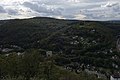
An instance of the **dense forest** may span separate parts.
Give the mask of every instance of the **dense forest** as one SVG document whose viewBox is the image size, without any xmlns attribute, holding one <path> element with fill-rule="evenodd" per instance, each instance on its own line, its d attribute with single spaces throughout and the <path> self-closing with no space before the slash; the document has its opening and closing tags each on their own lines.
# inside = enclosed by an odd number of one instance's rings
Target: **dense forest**
<svg viewBox="0 0 120 80">
<path fill-rule="evenodd" d="M 120 53 L 117 47 L 118 46 L 117 41 L 120 37 L 120 22 L 118 21 L 88 21 L 66 20 L 60 20 L 51 18 L 39 17 L 35 17 L 37 18 L 26 19 L 22 19 L 6 20 L 0 21 L 0 79 L 5 80 L 59 80 L 96 80 L 109 79 L 110 75 L 117 71 L 120 71 Z"/>
</svg>

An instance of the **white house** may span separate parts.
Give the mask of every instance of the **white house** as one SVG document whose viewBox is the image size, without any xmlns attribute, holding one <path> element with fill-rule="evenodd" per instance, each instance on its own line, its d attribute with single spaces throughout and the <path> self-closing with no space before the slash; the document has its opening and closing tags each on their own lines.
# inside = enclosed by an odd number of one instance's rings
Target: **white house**
<svg viewBox="0 0 120 80">
<path fill-rule="evenodd" d="M 120 80 L 120 73 L 116 73 L 118 74 L 111 75 L 110 80 Z"/>
<path fill-rule="evenodd" d="M 52 51 L 46 51 L 46 56 L 48 57 L 52 57 Z"/>
<path fill-rule="evenodd" d="M 13 50 L 14 49 L 5 48 L 1 50 L 3 51 L 1 52 L 9 52 Z"/>
</svg>

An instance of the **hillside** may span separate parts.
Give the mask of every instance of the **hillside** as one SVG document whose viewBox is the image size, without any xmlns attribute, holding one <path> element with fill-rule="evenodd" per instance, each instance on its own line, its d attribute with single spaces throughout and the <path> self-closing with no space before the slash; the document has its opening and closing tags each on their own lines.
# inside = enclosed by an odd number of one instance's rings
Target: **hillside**
<svg viewBox="0 0 120 80">
<path fill-rule="evenodd" d="M 42 17 L 44 18 L 36 18 L 30 19 L 16 20 L 0 21 L 1 25 L 0 26 L 0 45 L 7 46 L 7 47 L 11 45 L 16 45 L 23 48 L 33 48 L 37 47 L 36 44 L 38 44 L 40 41 L 44 46 L 43 42 L 47 43 L 43 40 L 48 40 L 52 39 L 53 36 L 60 36 L 60 35 L 64 37 L 66 35 L 68 37 L 73 37 L 78 34 L 79 36 L 90 37 L 90 35 L 94 37 L 99 35 L 99 37 L 103 35 L 104 37 L 107 36 L 106 39 L 110 38 L 114 38 L 114 37 L 110 35 L 114 35 L 114 34 L 110 32 L 117 32 L 117 30 L 113 30 L 114 27 L 110 26 L 109 28 L 105 27 L 108 26 L 108 25 L 106 22 L 105 25 L 101 25 L 100 22 L 85 21 L 87 22 L 81 21 L 77 21 L 59 20 L 50 18 L 46 18 Z M 96 34 L 92 34 L 92 29 L 93 31 L 96 30 Z M 116 24 L 110 23 L 109 25 L 111 25 L 111 24 L 116 26 Z M 38 48 L 40 48 L 41 45 L 40 44 Z M 69 33 L 66 31 L 70 30 Z M 88 32 L 87 33 L 87 34 L 84 33 Z M 119 25 L 118 26 L 119 28 Z M 71 32 L 72 31 L 74 32 Z M 105 33 L 107 34 L 104 34 Z M 10 45 L 7 45 L 8 44 Z"/>
<path fill-rule="evenodd" d="M 98 71 L 103 74 L 105 75 L 112 72 L 116 71 L 120 71 L 120 54 L 117 50 L 116 45 L 117 40 L 120 30 L 120 22 L 115 22 L 107 21 L 103 22 L 97 21 L 87 21 L 67 20 L 60 20 L 51 18 L 39 17 L 41 18 L 36 18 L 26 19 L 18 20 L 20 19 L 12 20 L 0 21 L 0 48 L 1 52 L 0 52 L 2 55 L 7 54 L 13 52 L 17 53 L 18 52 L 24 52 L 29 49 L 35 49 L 39 50 L 39 53 L 44 54 L 43 50 L 44 51 L 52 51 L 54 56 L 53 58 L 55 62 L 54 64 L 58 66 L 65 67 L 69 67 L 73 69 L 78 70 L 80 69 L 80 66 L 84 64 L 85 68 L 88 69 L 88 68 L 91 70 Z"/>
</svg>

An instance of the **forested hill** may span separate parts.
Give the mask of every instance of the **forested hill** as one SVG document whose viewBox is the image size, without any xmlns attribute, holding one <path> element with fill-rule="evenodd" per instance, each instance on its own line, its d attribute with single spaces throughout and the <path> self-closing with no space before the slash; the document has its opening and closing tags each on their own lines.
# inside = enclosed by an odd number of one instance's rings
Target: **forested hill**
<svg viewBox="0 0 120 80">
<path fill-rule="evenodd" d="M 96 40 L 96 42 L 100 43 L 100 41 L 103 41 L 103 43 L 114 42 L 115 36 L 118 35 L 113 33 L 120 31 L 117 31 L 119 27 L 120 24 L 119 23 L 101 22 L 86 21 L 68 20 L 60 20 L 49 18 L 41 17 L 39 18 L 35 18 L 19 20 L 20 19 L 10 20 L 0 21 L 0 45 L 4 47 L 10 47 L 11 45 L 15 45 L 25 49 L 28 48 L 45 48 L 49 46 L 52 47 L 56 48 L 58 44 L 59 48 L 60 46 L 71 46 L 71 44 L 69 44 L 73 41 L 72 37 L 73 39 L 76 35 L 78 37 L 77 41 L 82 41 L 79 39 L 81 38 L 85 39 L 86 44 L 89 42 L 91 42 L 91 43 L 88 44 L 92 44 L 92 42 L 91 41 Z M 117 29 L 114 29 L 115 27 L 117 24 Z M 78 44 L 83 44 L 81 42 Z M 84 43 L 83 46 L 88 46 L 86 45 L 84 45 Z M 66 49 L 64 47 L 62 48 Z"/>
<path fill-rule="evenodd" d="M 85 80 L 87 79 L 92 80 L 102 80 L 100 79 L 96 79 L 96 77 L 92 77 L 91 75 L 86 75 L 89 74 L 97 74 L 98 76 L 102 74 L 102 78 L 103 78 L 107 79 L 105 77 L 109 78 L 111 74 L 112 74 L 117 71 L 119 71 L 120 73 L 120 52 L 118 51 L 119 47 L 117 47 L 117 41 L 119 41 L 120 37 L 120 22 L 118 21 L 88 21 L 66 20 L 60 20 L 51 18 L 39 17 L 35 17 L 37 18 L 26 19 L 22 19 L 6 20 L 0 21 L 0 74 L 0 79 L 5 79 L 3 78 L 7 76 L 11 78 L 20 77 L 18 76 L 25 78 L 25 80 L 30 80 L 30 78 L 35 78 L 39 77 L 40 79 L 51 80 L 69 80 L 67 79 L 74 80 L 80 80 L 78 79 Z M 49 58 L 47 55 L 47 53 L 51 55 Z M 66 70 L 71 72 L 67 73 Z"/>
</svg>

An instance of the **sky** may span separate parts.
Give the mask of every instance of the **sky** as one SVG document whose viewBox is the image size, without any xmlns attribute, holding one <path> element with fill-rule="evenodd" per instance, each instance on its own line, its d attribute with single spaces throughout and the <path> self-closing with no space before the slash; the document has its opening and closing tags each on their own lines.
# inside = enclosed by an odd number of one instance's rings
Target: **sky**
<svg viewBox="0 0 120 80">
<path fill-rule="evenodd" d="M 61 19 L 68 19 L 85 20 L 120 20 L 120 0 L 0 0 L 0 20 L 9 19 L 19 19 L 35 17 L 51 17 Z"/>
</svg>

